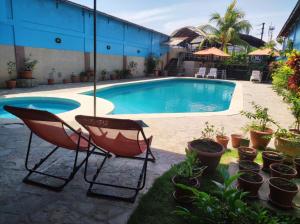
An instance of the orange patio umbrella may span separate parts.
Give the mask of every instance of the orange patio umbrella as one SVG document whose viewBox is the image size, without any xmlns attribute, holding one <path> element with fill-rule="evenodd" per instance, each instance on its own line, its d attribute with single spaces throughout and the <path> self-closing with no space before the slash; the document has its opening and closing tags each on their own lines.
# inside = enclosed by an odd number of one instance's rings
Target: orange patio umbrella
<svg viewBox="0 0 300 224">
<path fill-rule="evenodd" d="M 278 57 L 281 55 L 278 52 L 269 48 L 264 48 L 266 49 L 258 49 L 254 51 L 249 53 L 248 55 L 253 56 L 268 56 L 272 55 L 273 56 Z"/>
<path fill-rule="evenodd" d="M 193 53 L 196 55 L 205 56 L 211 56 L 209 55 L 213 56 L 226 57 L 230 57 L 230 55 L 217 48 L 213 47 L 212 48 L 204 49 L 206 50 L 201 50 L 197 52 Z"/>
</svg>

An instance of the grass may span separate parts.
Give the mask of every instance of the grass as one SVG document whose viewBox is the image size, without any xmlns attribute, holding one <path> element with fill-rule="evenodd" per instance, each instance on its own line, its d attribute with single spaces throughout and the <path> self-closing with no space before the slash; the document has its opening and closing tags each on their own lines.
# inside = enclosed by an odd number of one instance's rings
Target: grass
<svg viewBox="0 0 300 224">
<path fill-rule="evenodd" d="M 141 198 L 138 206 L 130 218 L 127 224 L 142 224 L 140 223 L 149 224 L 180 224 L 184 223 L 183 220 L 176 215 L 172 213 L 178 205 L 172 198 L 172 193 L 174 190 L 171 179 L 175 174 L 174 168 L 171 169 L 158 178 L 153 185 L 149 191 Z M 201 183 L 201 190 L 206 191 L 207 189 L 211 189 L 216 186 L 207 178 L 203 178 L 203 180 Z M 216 174 L 212 179 L 220 181 L 221 177 L 217 172 Z M 225 167 L 227 165 L 219 165 Z"/>
<path fill-rule="evenodd" d="M 227 150 L 223 155 L 221 161 L 222 164 L 229 164 L 231 162 L 236 162 L 238 159 L 238 153 L 237 149 L 227 149 Z M 261 151 L 258 151 L 258 154 L 255 160 L 258 164 L 262 164 L 262 156 Z"/>
</svg>

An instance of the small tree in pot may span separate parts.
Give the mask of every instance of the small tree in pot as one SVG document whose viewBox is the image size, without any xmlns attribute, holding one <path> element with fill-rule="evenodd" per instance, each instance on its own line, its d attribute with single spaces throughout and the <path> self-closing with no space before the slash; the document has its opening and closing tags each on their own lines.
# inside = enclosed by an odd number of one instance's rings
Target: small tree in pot
<svg viewBox="0 0 300 224">
<path fill-rule="evenodd" d="M 128 68 L 130 72 L 130 75 L 134 75 L 136 73 L 137 69 L 138 63 L 133 61 L 130 61 L 128 65 Z"/>
<path fill-rule="evenodd" d="M 228 145 L 229 139 L 228 135 L 227 137 L 226 135 L 224 127 L 220 127 L 222 128 L 216 131 L 216 140 L 219 144 L 223 145 L 223 146 L 226 150 Z"/>
<path fill-rule="evenodd" d="M 205 124 L 205 128 L 202 130 L 200 138 L 192 141 L 188 143 L 188 148 L 193 151 L 197 152 L 198 158 L 202 165 L 207 166 L 207 168 L 204 173 L 205 174 L 213 174 L 215 171 L 220 161 L 221 157 L 224 153 L 225 152 L 225 148 L 221 144 L 217 143 L 214 139 L 215 134 L 214 125 L 210 125 L 207 121 Z"/>
<path fill-rule="evenodd" d="M 16 70 L 16 66 L 15 62 L 9 61 L 7 64 L 7 69 L 9 76 L 10 79 L 6 81 L 6 85 L 8 89 L 14 89 L 16 86 L 16 80 L 17 79 L 13 78 L 13 74 Z"/>
<path fill-rule="evenodd" d="M 251 122 L 251 123 L 247 125 L 245 129 L 249 131 L 250 131 L 250 137 L 253 148 L 260 149 L 265 149 L 269 143 L 272 137 L 273 131 L 270 127 L 271 123 L 277 125 L 275 121 L 271 118 L 268 112 L 268 108 L 263 108 L 263 107 L 252 102 L 252 107 L 253 105 L 254 112 L 252 112 L 242 111 L 241 114 L 245 116 L 252 121 Z"/>
<path fill-rule="evenodd" d="M 32 79 L 32 75 L 33 71 L 35 68 L 38 62 L 37 60 L 33 60 L 29 57 L 24 59 L 24 70 L 20 73 L 20 77 L 24 79 Z"/>
<path fill-rule="evenodd" d="M 107 71 L 104 69 L 101 71 L 101 79 L 102 81 L 106 80 Z"/>
<path fill-rule="evenodd" d="M 294 157 L 300 156 L 300 135 L 296 134 L 293 132 L 287 131 L 289 130 L 279 128 L 274 135 L 275 135 L 275 149 L 289 156 Z"/>
</svg>

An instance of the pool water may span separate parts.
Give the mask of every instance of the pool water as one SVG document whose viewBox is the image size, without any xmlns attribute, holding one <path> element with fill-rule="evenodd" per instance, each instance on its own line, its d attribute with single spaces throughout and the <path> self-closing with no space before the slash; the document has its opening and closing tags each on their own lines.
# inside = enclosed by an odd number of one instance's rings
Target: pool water
<svg viewBox="0 0 300 224">
<path fill-rule="evenodd" d="M 112 102 L 116 106 L 112 114 L 137 114 L 160 113 L 174 113 L 197 112 L 212 112 L 223 111 L 229 109 L 233 92 L 235 88 L 235 84 L 231 82 L 226 82 L 222 81 L 195 79 L 176 78 L 174 79 L 156 81 L 135 83 L 123 85 L 118 85 L 101 89 L 97 91 L 97 97 L 106 99 Z M 87 95 L 93 95 L 90 91 Z"/>
<path fill-rule="evenodd" d="M 19 97 L 15 98 L 10 98 L 0 99 L 0 118 L 15 118 L 15 116 L 4 110 L 3 107 L 5 105 L 15 106 L 17 107 L 28 108 L 32 109 L 45 110 L 55 114 L 57 114 L 69 111 L 78 108 L 80 105 L 77 101 L 66 99 L 47 97 Z"/>
</svg>

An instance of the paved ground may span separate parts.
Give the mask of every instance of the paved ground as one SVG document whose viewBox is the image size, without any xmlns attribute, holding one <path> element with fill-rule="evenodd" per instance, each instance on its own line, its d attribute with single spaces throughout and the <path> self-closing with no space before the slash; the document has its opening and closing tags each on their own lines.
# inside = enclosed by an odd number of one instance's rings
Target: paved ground
<svg viewBox="0 0 300 224">
<path fill-rule="evenodd" d="M 65 188 L 63 192 L 57 193 L 23 184 L 22 179 L 25 174 L 24 161 L 29 132 L 25 127 L 21 126 L 0 125 L 0 223 L 6 224 L 13 223 L 70 223 L 74 224 L 81 223 L 96 223 L 119 224 L 126 223 L 127 219 L 138 203 L 132 204 L 86 197 L 87 184 L 83 180 L 83 169 L 81 169 L 73 181 Z M 201 129 L 206 120 L 217 126 L 224 126 L 227 133 L 240 132 L 240 128 L 245 124 L 245 119 L 238 115 L 227 116 L 193 117 L 143 119 L 149 126 L 145 132 L 154 135 L 153 148 L 154 154 L 158 158 L 156 163 L 149 166 L 147 184 L 142 193 L 147 191 L 155 179 L 168 169 L 173 164 L 183 159 L 183 154 L 187 142 L 200 136 Z M 285 104 L 272 90 L 270 85 L 241 82 L 243 86 L 244 102 L 244 110 L 251 109 L 250 102 L 254 101 L 269 108 L 272 115 L 282 126 L 287 127 L 292 123 L 293 119 Z M 118 181 L 125 183 L 134 184 L 130 180 L 138 175 L 139 169 L 135 161 L 111 159 L 110 163 L 105 168 L 105 178 L 111 182 Z M 62 152 L 56 154 L 42 169 L 50 171 L 56 170 L 60 173 L 67 171 L 72 166 L 72 152 Z M 33 158 L 31 162 L 35 161 L 48 150 L 50 145 L 34 137 Z M 97 158 L 91 157 L 91 169 L 97 165 Z M 62 88 L 56 86 L 52 87 L 45 86 L 39 88 Z M 74 121 L 71 125 L 78 126 Z M 1 95 L 6 93 L 2 90 Z"/>
</svg>

